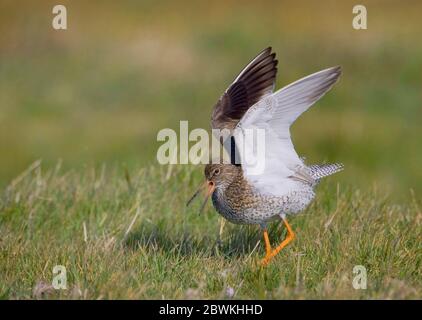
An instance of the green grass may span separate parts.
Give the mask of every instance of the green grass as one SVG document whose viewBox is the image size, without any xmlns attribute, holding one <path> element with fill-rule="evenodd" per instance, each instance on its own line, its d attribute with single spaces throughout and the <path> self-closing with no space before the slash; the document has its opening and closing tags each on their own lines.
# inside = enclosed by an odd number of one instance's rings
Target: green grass
<svg viewBox="0 0 422 320">
<path fill-rule="evenodd" d="M 422 293 L 420 241 L 421 237 L 421 219 L 420 202 L 410 195 L 406 204 L 392 203 L 385 194 L 375 188 L 369 192 L 363 192 L 352 187 L 336 184 L 335 176 L 320 184 L 316 201 L 302 214 L 289 219 L 297 238 L 278 255 L 267 268 L 260 268 L 259 263 L 265 252 L 258 227 L 226 224 L 220 244 L 218 240 L 219 218 L 210 204 L 202 215 L 198 214 L 199 203 L 190 208 L 185 207 L 186 200 L 203 178 L 199 168 L 193 169 L 186 166 L 176 167 L 168 174 L 167 168 L 155 166 L 130 173 L 121 168 L 87 168 L 84 172 L 64 171 L 59 166 L 50 170 L 45 170 L 37 164 L 14 180 L 1 194 L 0 211 L 0 297 L 15 299 L 36 298 L 117 299 L 174 298 L 229 298 L 226 293 L 229 287 L 234 289 L 234 298 L 283 299 L 294 298 L 377 299 L 420 298 Z M 54 265 L 63 265 L 67 268 L 68 290 L 56 291 L 51 289 Z M 368 276 L 367 290 L 355 290 L 352 285 L 354 265 L 365 265 Z M 281 241 L 286 232 L 276 222 L 269 231 L 273 243 Z"/>
</svg>

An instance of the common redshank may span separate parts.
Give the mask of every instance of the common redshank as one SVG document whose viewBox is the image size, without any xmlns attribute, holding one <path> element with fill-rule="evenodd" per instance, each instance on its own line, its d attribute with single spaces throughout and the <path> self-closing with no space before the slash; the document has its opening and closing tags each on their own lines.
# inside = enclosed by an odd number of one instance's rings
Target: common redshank
<svg viewBox="0 0 422 320">
<path fill-rule="evenodd" d="M 205 182 L 202 187 L 206 190 L 205 205 L 210 195 L 216 211 L 229 221 L 238 224 L 258 224 L 262 229 L 265 243 L 266 255 L 261 262 L 264 266 L 290 242 L 294 239 L 295 235 L 286 219 L 287 215 L 297 214 L 305 209 L 315 196 L 314 188 L 322 178 L 343 170 L 343 164 L 322 164 L 306 165 L 303 159 L 298 156 L 291 141 L 289 128 L 294 121 L 326 93 L 338 79 L 341 73 L 341 68 L 337 66 L 312 74 L 274 92 L 278 62 L 271 48 L 267 48 L 255 57 L 240 73 L 218 101 L 213 110 L 211 123 L 213 129 L 228 129 L 232 132 L 252 128 L 265 129 L 265 167 L 259 174 L 249 172 L 240 155 L 240 163 L 219 163 L 207 164 L 205 168 Z M 272 249 L 267 230 L 267 224 L 277 218 L 281 219 L 287 230 L 287 237 L 277 246 Z M 233 134 L 235 145 L 238 141 L 236 134 Z M 197 191 L 188 203 L 198 194 Z"/>
</svg>

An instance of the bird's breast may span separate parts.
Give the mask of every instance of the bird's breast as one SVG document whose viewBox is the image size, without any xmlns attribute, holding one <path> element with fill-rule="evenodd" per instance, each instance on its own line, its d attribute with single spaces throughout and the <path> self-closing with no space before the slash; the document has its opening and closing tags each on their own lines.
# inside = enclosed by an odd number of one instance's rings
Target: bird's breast
<svg viewBox="0 0 422 320">
<path fill-rule="evenodd" d="M 262 224 L 268 222 L 282 213 L 289 214 L 294 214 L 304 210 L 316 195 L 311 188 L 292 191 L 283 196 L 277 196 L 265 195 L 253 192 L 252 189 L 246 189 L 233 188 L 229 186 L 224 190 L 216 189 L 212 196 L 212 201 L 214 206 L 218 213 L 231 222 L 239 224 Z"/>
<path fill-rule="evenodd" d="M 272 217 L 276 211 L 277 207 L 274 202 L 265 199 L 259 195 L 243 191 L 239 193 L 239 190 L 231 190 L 230 187 L 225 190 L 216 190 L 212 196 L 212 201 L 214 206 L 218 213 L 231 222 L 239 224 L 260 224 Z"/>
</svg>

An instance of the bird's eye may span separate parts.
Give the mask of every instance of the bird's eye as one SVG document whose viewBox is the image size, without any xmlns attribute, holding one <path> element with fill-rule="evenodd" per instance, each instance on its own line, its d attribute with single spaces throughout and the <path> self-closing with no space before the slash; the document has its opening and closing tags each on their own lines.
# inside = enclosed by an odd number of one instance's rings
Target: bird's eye
<svg viewBox="0 0 422 320">
<path fill-rule="evenodd" d="M 219 175 L 220 173 L 220 169 L 215 169 L 214 171 L 214 175 Z"/>
</svg>

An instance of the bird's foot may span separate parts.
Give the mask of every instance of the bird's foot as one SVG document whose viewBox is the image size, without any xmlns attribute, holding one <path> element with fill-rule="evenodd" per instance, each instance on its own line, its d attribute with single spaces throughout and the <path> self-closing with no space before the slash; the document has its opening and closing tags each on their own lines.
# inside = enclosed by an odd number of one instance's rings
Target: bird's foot
<svg viewBox="0 0 422 320">
<path fill-rule="evenodd" d="M 282 218 L 287 229 L 287 236 L 276 248 L 272 250 L 269 242 L 268 235 L 266 229 L 264 232 L 264 238 L 266 246 L 266 256 L 261 261 L 261 265 L 265 267 L 272 259 L 275 256 L 289 243 L 295 238 L 295 235 L 292 230 L 290 226 L 284 218 Z"/>
</svg>

